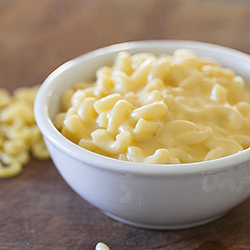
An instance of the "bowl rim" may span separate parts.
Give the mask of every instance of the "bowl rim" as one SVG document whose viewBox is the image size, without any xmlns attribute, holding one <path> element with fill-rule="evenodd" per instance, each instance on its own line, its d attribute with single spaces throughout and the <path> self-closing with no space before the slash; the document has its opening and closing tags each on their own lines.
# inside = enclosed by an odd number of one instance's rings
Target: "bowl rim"
<svg viewBox="0 0 250 250">
<path fill-rule="evenodd" d="M 66 62 L 53 71 L 44 81 L 40 87 L 37 93 L 34 104 L 34 113 L 36 122 L 43 135 L 43 137 L 49 141 L 62 152 L 86 164 L 89 164 L 96 167 L 112 171 L 117 171 L 127 173 L 131 173 L 157 175 L 172 175 L 187 174 L 216 173 L 225 171 L 231 169 L 231 167 L 243 167 L 247 166 L 250 160 L 250 148 L 228 156 L 208 161 L 190 163 L 172 164 L 149 164 L 124 161 L 117 159 L 101 155 L 83 148 L 72 142 L 62 135 L 55 127 L 48 114 L 48 103 L 53 93 L 50 88 L 51 85 L 56 78 L 65 71 L 68 71 L 81 62 L 87 61 L 92 58 L 111 53 L 125 50 L 161 47 L 169 47 L 173 46 L 177 48 L 200 49 L 208 51 L 216 51 L 226 53 L 233 57 L 236 57 L 248 62 L 250 68 L 250 56 L 237 50 L 215 44 L 188 40 L 148 40 L 144 41 L 134 41 L 115 44 L 97 49 L 79 56 Z"/>
</svg>

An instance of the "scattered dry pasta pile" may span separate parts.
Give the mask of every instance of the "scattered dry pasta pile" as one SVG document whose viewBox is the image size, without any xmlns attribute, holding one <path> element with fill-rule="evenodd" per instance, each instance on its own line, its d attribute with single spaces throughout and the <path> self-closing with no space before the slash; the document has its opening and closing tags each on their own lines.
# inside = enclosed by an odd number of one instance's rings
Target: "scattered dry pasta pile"
<svg viewBox="0 0 250 250">
<path fill-rule="evenodd" d="M 112 66 L 103 66 L 96 73 L 96 81 L 92 83 L 79 83 L 73 88 L 65 92 L 62 98 L 62 111 L 55 119 L 55 125 L 62 133 L 66 137 L 86 149 L 111 157 L 128 161 L 159 164 L 174 164 L 195 162 L 223 157 L 240 151 L 250 146 L 250 92 L 242 77 L 236 75 L 234 71 L 223 67 L 211 59 L 202 58 L 191 51 L 181 49 L 175 51 L 174 55 L 162 55 L 158 57 L 154 55 L 143 53 L 131 55 L 127 52 L 119 52 Z"/>
<path fill-rule="evenodd" d="M 24 87 L 16 89 L 11 96 L 8 91 L 4 89 L 0 89 L 0 178 L 6 178 L 15 176 L 21 173 L 23 167 L 30 159 L 30 153 L 37 159 L 49 159 L 49 154 L 42 138 L 41 133 L 35 122 L 33 111 L 33 104 L 38 89 L 37 85 L 36 87 Z"/>
</svg>

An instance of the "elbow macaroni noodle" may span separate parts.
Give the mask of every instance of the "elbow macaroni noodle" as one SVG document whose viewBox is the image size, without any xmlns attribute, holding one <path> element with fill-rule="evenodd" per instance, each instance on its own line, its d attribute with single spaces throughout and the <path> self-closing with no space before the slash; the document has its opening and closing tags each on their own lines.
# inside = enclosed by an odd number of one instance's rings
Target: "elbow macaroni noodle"
<svg viewBox="0 0 250 250">
<path fill-rule="evenodd" d="M 30 152 L 37 159 L 49 159 L 49 154 L 43 141 L 41 133 L 35 122 L 33 111 L 33 105 L 38 86 L 34 87 L 25 87 L 19 88 L 14 91 L 13 96 L 8 93 L 5 89 L 0 89 L 0 178 L 6 178 L 18 175 L 22 171 L 23 165 L 27 164 L 30 158 Z"/>
<path fill-rule="evenodd" d="M 101 242 L 100 242 L 95 246 L 95 250 L 110 250 L 110 248 L 105 244 Z"/>
<path fill-rule="evenodd" d="M 61 112 L 56 116 L 54 123 L 64 136 L 84 148 L 100 154 L 118 159 L 135 162 L 158 164 L 172 164 L 196 162 L 211 160 L 233 154 L 250 146 L 250 92 L 242 77 L 236 75 L 233 70 L 220 66 L 217 62 L 210 59 L 202 58 L 193 52 L 185 49 L 180 49 L 175 51 L 173 55 L 162 55 L 158 57 L 147 53 L 140 53 L 132 55 L 125 51 L 118 53 L 112 66 L 104 66 L 96 71 L 96 80 L 92 83 L 78 83 L 71 89 L 65 92 L 61 101 Z"/>
</svg>

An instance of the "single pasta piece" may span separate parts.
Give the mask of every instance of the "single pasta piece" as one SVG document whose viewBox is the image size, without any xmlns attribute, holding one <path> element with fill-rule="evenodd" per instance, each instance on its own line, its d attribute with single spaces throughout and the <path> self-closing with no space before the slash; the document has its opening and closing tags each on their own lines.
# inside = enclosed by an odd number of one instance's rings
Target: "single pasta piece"
<svg viewBox="0 0 250 250">
<path fill-rule="evenodd" d="M 119 128 L 124 122 L 126 120 L 130 117 L 133 107 L 128 101 L 124 100 L 120 100 L 116 102 L 116 103 L 113 107 L 110 113 L 108 120 L 107 131 L 112 132 L 110 133 L 115 134 L 119 133 Z"/>
<path fill-rule="evenodd" d="M 9 178 L 17 175 L 21 173 L 22 171 L 22 163 L 17 161 L 13 162 L 7 166 L 5 166 L 0 163 L 0 178 Z"/>
<path fill-rule="evenodd" d="M 144 161 L 145 157 L 142 152 L 141 148 L 134 146 L 129 146 L 127 152 L 127 157 L 129 161 L 142 163 Z"/>
<path fill-rule="evenodd" d="M 122 99 L 122 96 L 118 93 L 114 93 L 102 98 L 101 99 L 94 102 L 94 107 L 95 111 L 99 114 L 106 111 L 110 111 L 113 107 L 117 101 Z"/>
<path fill-rule="evenodd" d="M 110 250 L 110 248 L 105 244 L 101 242 L 100 242 L 96 245 L 95 250 Z"/>
<path fill-rule="evenodd" d="M 39 140 L 37 141 L 32 143 L 31 150 L 32 156 L 33 156 L 37 159 L 42 160 L 46 160 L 50 158 L 50 156 L 45 144 L 43 140 Z"/>
<path fill-rule="evenodd" d="M 159 164 L 176 164 L 180 163 L 179 159 L 176 158 L 169 150 L 165 149 L 157 149 L 154 154 L 145 158 L 144 163 Z"/>
<path fill-rule="evenodd" d="M 69 139 L 77 143 L 84 137 L 87 132 L 87 131 L 83 123 L 80 118 L 77 114 L 73 114 L 65 119 L 64 121 L 64 125 L 61 133 Z"/>
<path fill-rule="evenodd" d="M 157 122 L 153 121 L 146 121 L 145 119 L 141 118 L 140 118 L 136 124 L 135 129 L 134 127 L 134 132 L 139 135 L 152 136 L 155 134 L 158 129 L 159 125 Z"/>
<path fill-rule="evenodd" d="M 70 89 L 65 92 L 64 93 L 61 99 L 61 110 L 65 111 L 65 112 L 70 108 L 71 104 L 71 102 L 70 101 L 74 93 L 74 90 L 72 89 Z"/>
<path fill-rule="evenodd" d="M 155 102 L 147 105 L 145 105 L 134 110 L 133 111 L 131 115 L 131 116 L 137 120 L 138 120 L 141 118 L 145 119 L 146 120 L 157 120 L 157 119 L 167 115 L 168 110 L 168 106 L 163 102 Z"/>
<path fill-rule="evenodd" d="M 212 100 L 219 103 L 227 103 L 227 91 L 224 87 L 219 84 L 215 84 L 212 89 L 211 96 L 210 95 L 211 100 Z"/>
<path fill-rule="evenodd" d="M 96 99 L 92 97 L 88 97 L 85 99 L 79 104 L 78 109 L 78 115 L 81 119 L 83 121 L 86 123 L 90 123 L 97 118 L 97 114 L 94 109 L 93 104 L 95 103 Z"/>
<path fill-rule="evenodd" d="M 122 52 L 118 54 L 114 63 L 114 70 L 121 71 L 125 72 L 127 75 L 131 75 L 133 72 L 134 71 L 131 64 L 131 57 L 129 53 L 125 51 L 122 51 Z"/>
<path fill-rule="evenodd" d="M 107 131 L 104 129 L 98 129 L 91 133 L 91 134 L 93 141 L 93 142 L 97 147 L 110 154 L 115 155 L 125 152 L 128 146 L 130 145 L 131 141 L 131 134 L 128 132 L 124 132 L 117 134 L 115 138 L 113 138 L 112 134 Z"/>
</svg>

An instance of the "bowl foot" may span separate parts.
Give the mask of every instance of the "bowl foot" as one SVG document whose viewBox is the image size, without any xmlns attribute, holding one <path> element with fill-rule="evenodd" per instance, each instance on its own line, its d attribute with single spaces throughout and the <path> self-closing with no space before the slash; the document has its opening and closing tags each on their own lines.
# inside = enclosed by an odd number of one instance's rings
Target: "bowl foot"
<svg viewBox="0 0 250 250">
<path fill-rule="evenodd" d="M 145 223 L 134 222 L 121 218 L 109 213 L 109 212 L 102 211 L 105 215 L 119 222 L 135 227 L 147 229 L 158 230 L 171 230 L 186 229 L 203 225 L 214 221 L 222 217 L 228 213 L 229 211 L 221 213 L 218 215 L 210 217 L 205 219 L 187 223 L 182 223 L 178 222 L 174 223 L 157 224 L 151 223 L 143 224 Z"/>
</svg>

